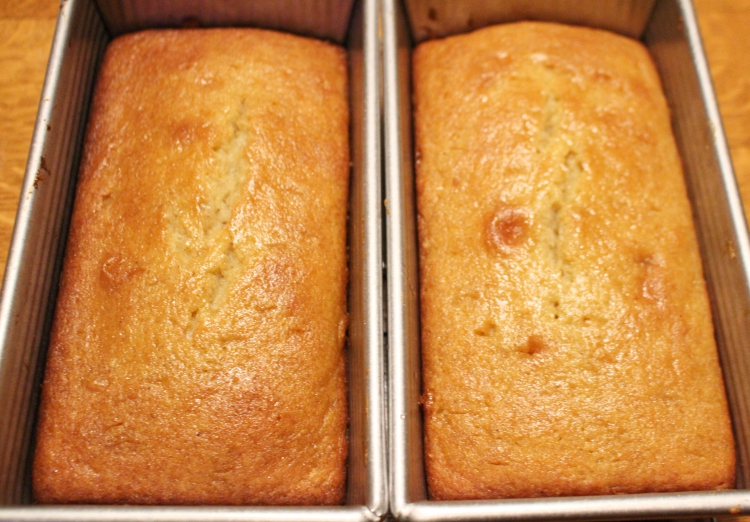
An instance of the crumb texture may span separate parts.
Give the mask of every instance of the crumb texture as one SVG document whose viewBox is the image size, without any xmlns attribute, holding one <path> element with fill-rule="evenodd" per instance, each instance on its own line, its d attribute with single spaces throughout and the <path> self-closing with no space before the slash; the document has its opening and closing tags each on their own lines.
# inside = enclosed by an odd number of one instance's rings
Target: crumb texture
<svg viewBox="0 0 750 522">
<path fill-rule="evenodd" d="M 419 220 L 426 462 L 432 499 L 467 499 L 629 493 L 731 488 L 734 482 L 734 445 L 692 218 L 666 104 L 656 72 L 646 50 L 637 42 L 598 30 L 528 22 L 495 27 L 420 45 L 414 55 L 416 159 Z"/>
<path fill-rule="evenodd" d="M 252 29 L 147 31 L 118 38 L 108 48 L 95 92 L 44 383 L 34 470 L 34 497 L 41 503 L 231 504 L 335 504 L 343 501 L 347 447 L 344 348 L 346 326 L 346 216 L 349 168 L 346 57 L 342 48 L 309 39 Z"/>
</svg>

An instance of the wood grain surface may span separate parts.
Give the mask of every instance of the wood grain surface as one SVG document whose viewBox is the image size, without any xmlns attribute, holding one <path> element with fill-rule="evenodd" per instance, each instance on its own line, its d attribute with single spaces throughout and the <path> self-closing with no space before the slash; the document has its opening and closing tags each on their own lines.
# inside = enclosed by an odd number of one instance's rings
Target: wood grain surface
<svg viewBox="0 0 750 522">
<path fill-rule="evenodd" d="M 4 274 L 5 264 L 35 119 L 60 2 L 47 0 L 0 0 L 0 270 Z"/>
<path fill-rule="evenodd" d="M 693 0 L 698 17 L 705 50 L 707 55 L 721 112 L 723 122 L 743 200 L 746 216 L 750 216 L 750 135 L 750 40 L 747 31 L 750 26 L 750 0 Z"/>
<path fill-rule="evenodd" d="M 6 259 L 35 118 L 58 12 L 59 0 L 0 0 L 0 272 L 4 272 Z M 738 181 L 746 209 L 750 209 L 750 66 L 750 39 L 746 32 L 750 24 L 750 0 L 693 0 L 699 21 Z"/>
</svg>

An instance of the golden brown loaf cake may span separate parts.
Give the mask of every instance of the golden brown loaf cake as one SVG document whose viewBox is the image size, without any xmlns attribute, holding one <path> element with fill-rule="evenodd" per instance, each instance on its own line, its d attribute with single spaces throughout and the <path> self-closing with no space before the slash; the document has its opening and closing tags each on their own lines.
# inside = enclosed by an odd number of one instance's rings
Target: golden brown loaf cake
<svg viewBox="0 0 750 522">
<path fill-rule="evenodd" d="M 426 459 L 430 495 L 434 500 L 603 494 L 731 488 L 734 480 L 734 446 L 695 233 L 667 107 L 654 66 L 642 44 L 603 31 L 544 23 L 517 23 L 421 44 L 414 54 L 415 117 L 419 219 Z"/>
<path fill-rule="evenodd" d="M 346 55 L 341 48 L 318 41 L 261 30 L 217 29 L 142 32 L 117 39 L 108 48 L 94 96 L 44 383 L 34 471 L 34 498 L 43 503 L 293 504 L 335 504 L 343 501 L 347 446 L 344 344 L 347 325 L 346 217 L 349 163 Z"/>
</svg>

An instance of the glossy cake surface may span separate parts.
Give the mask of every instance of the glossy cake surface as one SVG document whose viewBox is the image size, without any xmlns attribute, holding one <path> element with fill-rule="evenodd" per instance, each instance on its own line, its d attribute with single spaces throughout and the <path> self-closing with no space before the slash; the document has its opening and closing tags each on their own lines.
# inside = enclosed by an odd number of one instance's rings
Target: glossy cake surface
<svg viewBox="0 0 750 522">
<path fill-rule="evenodd" d="M 108 48 L 94 96 L 44 383 L 34 471 L 34 495 L 42 503 L 331 504 L 343 502 L 347 446 L 344 344 L 347 326 L 346 221 L 349 165 L 346 55 L 341 48 L 311 39 L 252 29 L 150 31 L 117 38 Z"/>
<path fill-rule="evenodd" d="M 414 55 L 415 132 L 419 225 L 426 466 L 431 499 L 462 499 L 553 496 L 718 489 L 734 487 L 734 447 L 701 263 L 680 163 L 659 78 L 645 47 L 635 41 L 599 30 L 529 22 L 489 28 L 420 45 Z"/>
</svg>

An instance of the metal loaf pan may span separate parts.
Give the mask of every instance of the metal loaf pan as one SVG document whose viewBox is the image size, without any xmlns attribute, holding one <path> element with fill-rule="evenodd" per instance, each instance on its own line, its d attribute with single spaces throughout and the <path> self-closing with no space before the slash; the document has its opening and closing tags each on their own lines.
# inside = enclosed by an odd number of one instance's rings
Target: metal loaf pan
<svg viewBox="0 0 750 522">
<path fill-rule="evenodd" d="M 228 1 L 171 0 L 157 3 L 145 0 L 63 0 L 61 7 L 21 195 L 0 303 L 0 513 L 0 520 L 150 520 L 365 521 L 380 520 L 387 512 L 384 379 L 382 330 L 381 197 L 379 4 L 378 0 Z M 74 192 L 89 104 L 98 66 L 108 41 L 123 32 L 152 27 L 179 26 L 186 23 L 192 26 L 246 25 L 285 30 L 344 43 L 349 51 L 352 177 L 350 203 L 349 258 L 350 262 L 348 374 L 349 392 L 349 455 L 346 505 L 335 507 L 227 507 L 31 506 L 30 468 L 39 391 Z"/>
<path fill-rule="evenodd" d="M 396 519 L 414 521 L 466 521 L 564 519 L 592 520 L 728 516 L 750 513 L 750 385 L 745 377 L 750 373 L 750 248 L 747 228 L 691 0 L 610 0 L 468 1 L 456 4 L 447 0 L 407 0 L 406 9 L 395 0 L 383 0 L 384 138 L 386 185 L 387 272 L 390 504 Z M 437 502 L 427 500 L 423 459 L 421 415 L 419 407 L 420 380 L 418 268 L 410 98 L 410 59 L 412 47 L 421 40 L 469 31 L 490 24 L 521 19 L 540 19 L 604 28 L 639 38 L 648 47 L 658 67 L 672 113 L 673 127 L 685 170 L 713 313 L 717 338 L 737 444 L 737 482 L 734 491 L 486 501 Z"/>
</svg>

